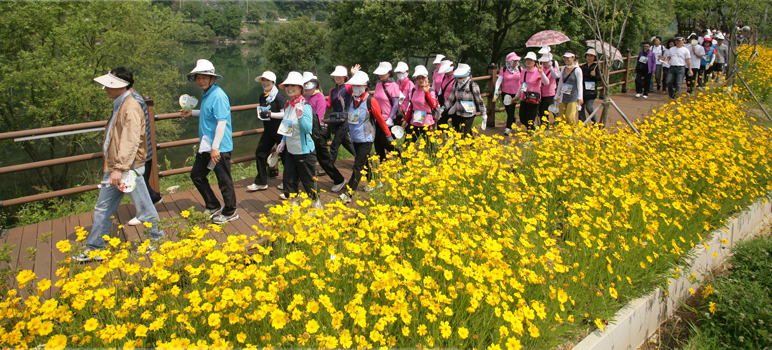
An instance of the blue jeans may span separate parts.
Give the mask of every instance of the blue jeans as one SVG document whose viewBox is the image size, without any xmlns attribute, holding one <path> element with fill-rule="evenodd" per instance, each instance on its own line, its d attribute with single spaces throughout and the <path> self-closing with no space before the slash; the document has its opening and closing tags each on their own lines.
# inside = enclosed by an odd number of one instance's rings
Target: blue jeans
<svg viewBox="0 0 772 350">
<path fill-rule="evenodd" d="M 98 200 L 94 212 L 94 222 L 86 242 L 88 249 L 95 250 L 101 250 L 106 248 L 107 242 L 102 237 L 106 235 L 110 235 L 113 221 L 111 217 L 114 215 L 124 195 L 116 186 L 108 186 L 100 189 Z M 128 194 L 134 204 L 137 211 L 137 219 L 143 222 L 148 222 L 152 224 L 151 228 L 146 228 L 145 231 L 149 238 L 153 240 L 159 240 L 163 237 L 164 233 L 158 228 L 159 218 L 158 214 L 150 198 L 143 176 L 145 170 L 144 166 L 133 170 L 137 172 L 136 184 L 136 188 Z M 105 172 L 102 182 L 109 182 L 110 172 Z"/>
<path fill-rule="evenodd" d="M 675 98 L 675 94 L 680 91 L 683 83 L 686 67 L 684 66 L 671 66 L 668 71 L 668 75 L 666 81 L 666 85 L 668 89 L 670 98 Z"/>
</svg>

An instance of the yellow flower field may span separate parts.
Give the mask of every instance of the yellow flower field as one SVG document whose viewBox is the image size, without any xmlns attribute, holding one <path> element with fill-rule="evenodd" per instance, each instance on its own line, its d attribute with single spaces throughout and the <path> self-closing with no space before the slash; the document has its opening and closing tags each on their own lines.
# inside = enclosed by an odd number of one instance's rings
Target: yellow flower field
<svg viewBox="0 0 772 350">
<path fill-rule="evenodd" d="M 317 211 L 307 199 L 298 207 L 286 202 L 261 219 L 271 243 L 263 247 L 246 236 L 230 236 L 226 244 L 218 244 L 211 236 L 222 234 L 219 226 L 203 224 L 203 214 L 186 212 L 166 227 L 181 239 L 167 242 L 147 260 L 121 242 L 111 242 L 109 259 L 92 267 L 68 263 L 57 270 L 59 294 L 47 301 L 40 297 L 52 282 L 37 279 L 32 271 L 21 271 L 16 278 L 27 297 L 11 290 L 0 305 L 0 345 L 7 347 L 45 347 L 271 348 L 294 347 L 320 348 L 379 347 L 526 349 L 547 349 L 607 323 L 621 305 L 665 282 L 669 270 L 683 263 L 684 257 L 727 217 L 772 190 L 772 133 L 742 112 L 744 103 L 716 89 L 666 105 L 638 126 L 643 138 L 625 129 L 614 133 L 595 128 L 573 129 L 565 125 L 547 134 L 543 129 L 525 141 L 482 136 L 463 140 L 457 135 L 431 133 L 429 141 L 407 148 L 401 158 L 380 165 L 373 174 L 385 185 L 353 208 L 336 201 Z M 58 249 L 72 253 L 82 250 L 82 242 L 57 244 Z M 772 51 L 763 49 L 764 63 L 772 59 Z"/>
</svg>

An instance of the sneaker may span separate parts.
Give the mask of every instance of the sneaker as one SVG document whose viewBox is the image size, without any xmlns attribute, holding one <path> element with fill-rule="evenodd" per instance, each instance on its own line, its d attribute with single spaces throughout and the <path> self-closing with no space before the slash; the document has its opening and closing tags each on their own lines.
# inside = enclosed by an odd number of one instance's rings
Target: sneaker
<svg viewBox="0 0 772 350">
<path fill-rule="evenodd" d="M 320 177 L 325 176 L 327 175 L 325 171 L 323 170 L 319 170 L 321 171 L 316 172 L 316 176 Z"/>
<path fill-rule="evenodd" d="M 237 212 L 234 212 L 234 213 L 228 216 L 221 214 L 213 219 L 213 223 L 220 225 L 227 222 L 233 221 L 239 219 L 239 216 Z"/>
<path fill-rule="evenodd" d="M 648 99 L 648 95 L 644 95 L 642 96 L 644 99 Z"/>
<path fill-rule="evenodd" d="M 282 200 L 286 200 L 289 198 L 283 193 L 280 194 L 280 199 Z"/>
<path fill-rule="evenodd" d="M 220 215 L 224 207 L 221 207 L 217 209 L 213 211 L 212 211 L 208 209 L 204 211 L 204 214 L 209 216 L 209 219 L 212 219 L 217 216 Z"/>
<path fill-rule="evenodd" d="M 152 204 L 156 205 L 162 203 L 164 203 L 164 198 L 160 198 L 160 199 Z"/>
<path fill-rule="evenodd" d="M 641 94 L 636 94 L 635 96 L 636 98 L 640 98 L 641 96 Z"/>
<path fill-rule="evenodd" d="M 344 193 L 345 194 L 341 194 L 339 197 L 343 202 L 347 203 L 351 203 L 352 201 L 351 197 Z"/>
<path fill-rule="evenodd" d="M 345 188 L 347 184 L 347 182 L 345 181 L 339 184 L 335 184 L 332 188 L 332 192 L 338 192 Z"/>
<path fill-rule="evenodd" d="M 266 190 L 268 189 L 268 185 L 258 185 L 253 183 L 246 188 L 250 191 L 259 191 Z"/>
<path fill-rule="evenodd" d="M 142 225 L 142 222 L 135 217 L 128 222 L 128 226 L 129 225 L 133 226 Z"/>
<path fill-rule="evenodd" d="M 324 207 L 321 202 L 320 200 L 316 200 L 313 204 L 312 207 L 315 209 L 324 209 Z"/>
<path fill-rule="evenodd" d="M 280 183 L 277 187 L 279 190 L 283 190 L 284 188 L 283 183 L 284 182 Z"/>
<path fill-rule="evenodd" d="M 506 128 L 504 134 L 506 135 L 504 136 L 508 136 L 511 135 L 512 129 L 510 128 Z"/>
<path fill-rule="evenodd" d="M 75 256 L 72 256 L 72 259 L 79 262 L 101 261 L 104 259 L 99 255 L 94 255 L 92 258 L 91 254 L 92 250 L 88 249 L 86 250 L 80 254 Z"/>
</svg>

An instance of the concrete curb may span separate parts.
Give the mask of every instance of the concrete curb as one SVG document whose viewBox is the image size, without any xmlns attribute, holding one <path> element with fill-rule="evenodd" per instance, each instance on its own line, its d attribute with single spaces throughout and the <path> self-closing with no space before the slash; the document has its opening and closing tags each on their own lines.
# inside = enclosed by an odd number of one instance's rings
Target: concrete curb
<svg viewBox="0 0 772 350">
<path fill-rule="evenodd" d="M 709 250 L 701 245 L 695 247 L 693 252 L 694 256 L 689 262 L 690 267 L 689 271 L 682 270 L 680 279 L 670 278 L 667 294 L 659 287 L 651 293 L 630 302 L 618 311 L 613 322 L 604 330 L 596 329 L 571 350 L 633 350 L 639 348 L 660 325 L 673 315 L 684 300 L 690 295 L 689 288 L 697 289 L 701 281 L 715 268 L 721 265 L 735 243 L 756 233 L 772 220 L 772 203 L 766 198 L 760 198 L 741 214 L 728 220 L 725 228 L 714 231 L 713 236 L 708 242 Z M 721 239 L 727 239 L 728 245 L 721 245 Z M 691 274 L 695 274 L 694 282 L 690 281 Z M 717 253 L 718 257 L 713 257 L 711 253 Z"/>
</svg>

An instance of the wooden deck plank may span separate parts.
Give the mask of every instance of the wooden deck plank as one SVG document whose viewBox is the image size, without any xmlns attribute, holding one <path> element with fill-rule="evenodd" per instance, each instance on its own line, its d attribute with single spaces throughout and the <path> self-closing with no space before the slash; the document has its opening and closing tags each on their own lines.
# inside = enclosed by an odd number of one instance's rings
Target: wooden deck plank
<svg viewBox="0 0 772 350">
<path fill-rule="evenodd" d="M 140 241 L 140 243 L 143 239 L 141 233 L 144 226 L 140 225 L 133 226 L 128 224 L 131 219 L 135 216 L 129 212 L 129 207 L 133 207 L 133 205 L 123 204 L 119 205 L 114 215 L 113 223 L 111 229 L 111 235 L 119 234 L 117 236 L 127 242 Z M 119 229 L 118 226 L 123 226 L 123 229 Z"/>
<path fill-rule="evenodd" d="M 68 254 L 61 252 L 55 245 L 60 241 L 68 241 L 67 234 L 68 230 L 66 218 L 60 218 L 52 221 L 51 251 L 52 262 L 51 263 L 51 278 L 52 284 L 50 289 L 46 294 L 47 298 L 55 294 L 60 289 L 55 286 L 55 284 L 60 278 L 56 276 L 56 272 L 59 267 L 58 263 L 66 260 Z M 74 225 L 72 230 L 74 234 Z M 69 242 L 72 244 L 75 242 Z"/>
<path fill-rule="evenodd" d="M 52 243 L 53 232 L 52 221 L 49 220 L 38 224 L 36 245 L 37 253 L 34 259 L 34 266 L 33 270 L 38 278 L 38 281 L 45 279 L 52 280 L 52 265 L 53 267 L 52 258 Z"/>
<path fill-rule="evenodd" d="M 39 224 L 33 224 L 25 226 L 24 227 L 22 235 L 20 242 L 20 249 L 18 258 L 17 262 L 17 266 L 21 269 L 26 270 L 33 270 L 34 266 L 34 262 L 26 256 L 30 255 L 27 251 L 28 248 L 36 249 L 37 231 Z"/>
</svg>

